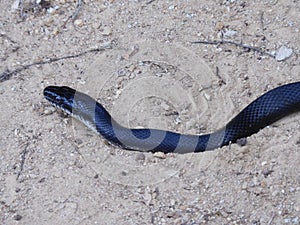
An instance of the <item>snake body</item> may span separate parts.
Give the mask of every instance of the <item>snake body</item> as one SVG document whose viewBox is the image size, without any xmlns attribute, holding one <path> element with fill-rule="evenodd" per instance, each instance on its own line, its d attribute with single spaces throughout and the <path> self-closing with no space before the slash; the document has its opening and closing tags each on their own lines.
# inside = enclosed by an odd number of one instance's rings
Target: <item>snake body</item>
<svg viewBox="0 0 300 225">
<path fill-rule="evenodd" d="M 44 96 L 50 103 L 79 120 L 113 144 L 125 149 L 149 152 L 160 152 L 169 153 L 174 152 L 178 153 L 201 152 L 208 150 L 212 150 L 235 142 L 239 139 L 249 136 L 287 115 L 300 110 L 300 82 L 297 82 L 284 85 L 271 90 L 256 99 L 245 108 L 221 129 L 211 134 L 197 135 L 187 135 L 169 131 L 154 129 L 132 129 L 124 127 L 116 122 L 102 105 L 89 96 L 66 86 L 49 86 L 44 89 Z"/>
</svg>

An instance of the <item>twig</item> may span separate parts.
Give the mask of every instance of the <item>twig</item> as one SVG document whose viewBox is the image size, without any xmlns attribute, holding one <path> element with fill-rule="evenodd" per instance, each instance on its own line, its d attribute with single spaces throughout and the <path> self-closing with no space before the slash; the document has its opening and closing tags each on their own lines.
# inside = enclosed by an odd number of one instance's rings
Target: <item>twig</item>
<svg viewBox="0 0 300 225">
<path fill-rule="evenodd" d="M 82 1 L 80 0 L 78 0 L 77 3 L 75 11 L 72 15 L 68 17 L 68 18 L 64 23 L 62 26 L 64 28 L 70 19 L 73 21 L 75 20 L 79 13 L 81 9 L 82 3 Z"/>
<path fill-rule="evenodd" d="M 82 2 L 83 1 L 79 0 L 77 2 L 76 8 L 74 13 L 72 14 L 71 19 L 74 21 L 78 15 L 81 9 L 82 3 Z"/>
<path fill-rule="evenodd" d="M 219 72 L 219 68 L 220 67 L 216 66 L 216 75 L 218 79 L 219 77 L 219 83 L 218 81 L 219 85 L 219 86 L 224 85 L 222 84 L 226 85 L 226 83 L 222 77 L 220 76 Z"/>
<path fill-rule="evenodd" d="M 25 17 L 24 13 L 24 9 L 23 0 L 20 0 L 19 4 L 20 8 L 20 15 L 21 19 L 24 19 Z"/>
<path fill-rule="evenodd" d="M 102 47 L 104 48 L 97 48 L 88 50 L 74 55 L 71 55 L 54 58 L 51 58 L 47 60 L 43 60 L 29 64 L 20 66 L 20 67 L 11 71 L 7 69 L 4 72 L 0 73 L 0 83 L 5 81 L 9 79 L 11 76 L 29 68 L 34 66 L 48 64 L 62 60 L 80 57 L 88 53 L 104 51 L 104 50 L 108 48 Z"/>
<path fill-rule="evenodd" d="M 151 0 L 145 3 L 148 4 L 146 5 L 150 4 L 156 0 Z"/>
<path fill-rule="evenodd" d="M 213 45 L 230 44 L 239 47 L 240 47 L 247 50 L 251 50 L 255 52 L 257 52 L 263 55 L 266 55 L 270 57 L 275 58 L 275 55 L 272 54 L 264 51 L 259 48 L 247 45 L 245 45 L 241 43 L 237 43 L 232 41 L 222 40 L 220 41 L 195 41 L 190 43 L 195 44 L 208 44 Z"/>
<path fill-rule="evenodd" d="M 276 215 L 273 211 L 270 219 L 268 223 L 268 225 L 271 225 L 274 218 L 275 218 Z"/>
<path fill-rule="evenodd" d="M 17 178 L 16 178 L 18 181 L 19 177 L 23 171 L 26 157 L 27 152 L 28 154 L 28 149 L 29 143 L 27 143 L 24 149 L 21 153 L 21 156 L 20 169 L 17 175 Z"/>
<path fill-rule="evenodd" d="M 260 23 L 262 31 L 264 30 L 264 11 L 261 11 L 260 14 Z"/>
<path fill-rule="evenodd" d="M 5 33 L 1 33 L 0 36 L 1 37 L 5 38 L 6 39 L 12 43 L 15 44 L 17 44 L 17 42 L 15 41 L 7 35 Z"/>
</svg>

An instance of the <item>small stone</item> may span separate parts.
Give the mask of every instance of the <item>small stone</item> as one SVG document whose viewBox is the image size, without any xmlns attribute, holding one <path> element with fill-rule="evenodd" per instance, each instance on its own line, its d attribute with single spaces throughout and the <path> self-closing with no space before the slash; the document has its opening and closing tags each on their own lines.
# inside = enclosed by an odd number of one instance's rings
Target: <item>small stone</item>
<svg viewBox="0 0 300 225">
<path fill-rule="evenodd" d="M 155 152 L 154 154 L 154 158 L 155 157 L 162 159 L 165 159 L 166 158 L 166 154 L 162 152 Z"/>
<path fill-rule="evenodd" d="M 14 220 L 19 221 L 22 219 L 22 216 L 18 214 L 14 216 Z"/>
<path fill-rule="evenodd" d="M 126 76 L 128 71 L 126 71 L 128 70 L 123 68 L 117 71 L 118 77 Z"/>
<path fill-rule="evenodd" d="M 82 145 L 83 143 L 83 142 L 80 138 L 76 138 L 78 139 L 75 139 L 75 143 L 78 145 Z"/>
<path fill-rule="evenodd" d="M 219 31 L 223 29 L 224 27 L 224 23 L 222 22 L 217 22 L 215 27 L 217 31 L 218 30 Z"/>
<path fill-rule="evenodd" d="M 223 36 L 229 38 L 235 36 L 237 32 L 233 30 L 229 30 L 225 31 L 223 35 L 225 35 Z"/>
<path fill-rule="evenodd" d="M 52 35 L 56 35 L 60 32 L 59 31 L 58 27 L 55 27 L 52 32 Z"/>
<path fill-rule="evenodd" d="M 149 206 L 150 205 L 152 205 L 151 201 L 152 203 L 152 197 L 151 193 L 147 192 L 145 192 L 143 197 L 144 199 L 145 204 Z"/>
<path fill-rule="evenodd" d="M 111 35 L 112 32 L 110 27 L 105 26 L 102 30 L 101 34 L 102 32 L 102 35 L 107 36 Z"/>
<path fill-rule="evenodd" d="M 43 114 L 45 115 L 49 115 L 56 111 L 55 107 L 51 107 L 53 106 L 49 107 L 48 107 L 44 109 Z"/>
<path fill-rule="evenodd" d="M 267 165 L 267 161 L 264 161 L 260 164 L 263 166 Z"/>
<path fill-rule="evenodd" d="M 265 168 L 262 172 L 262 173 L 265 178 L 269 176 L 273 171 L 274 173 L 274 170 L 266 169 Z"/>
<path fill-rule="evenodd" d="M 74 22 L 75 27 L 76 26 L 80 26 L 79 27 L 83 26 L 83 21 L 80 19 L 76 19 Z"/>
<path fill-rule="evenodd" d="M 275 57 L 277 61 L 281 61 L 285 60 L 291 56 L 293 52 L 294 51 L 290 48 L 283 46 L 282 46 L 277 50 L 276 55 Z"/>
<path fill-rule="evenodd" d="M 132 73 L 136 68 L 136 66 L 135 65 L 131 65 L 128 69 L 128 71 Z"/>
<path fill-rule="evenodd" d="M 144 153 L 140 153 L 136 156 L 136 160 L 139 161 L 144 161 L 145 159 L 145 154 Z"/>
<path fill-rule="evenodd" d="M 174 5 L 170 5 L 168 8 L 170 10 L 172 10 L 176 7 Z"/>
<path fill-rule="evenodd" d="M 165 102 L 163 102 L 162 101 L 161 106 L 165 111 L 169 111 L 170 110 L 170 106 Z"/>
<path fill-rule="evenodd" d="M 253 177 L 251 185 L 253 187 L 259 186 L 260 184 L 260 182 L 258 178 L 257 177 Z"/>
<path fill-rule="evenodd" d="M 170 200 L 170 205 L 173 206 L 176 204 L 176 201 L 173 199 Z"/>
<path fill-rule="evenodd" d="M 242 185 L 242 190 L 246 190 L 248 186 L 247 182 L 244 182 Z"/>
<path fill-rule="evenodd" d="M 105 41 L 107 42 L 103 42 L 101 45 L 102 49 L 103 48 L 111 49 L 113 47 L 114 43 L 111 41 Z"/>
<path fill-rule="evenodd" d="M 5 93 L 5 89 L 3 88 L 4 89 L 0 88 L 0 95 L 4 94 Z"/>
<path fill-rule="evenodd" d="M 44 183 L 46 179 L 44 176 L 43 178 L 42 178 L 37 182 L 41 183 Z"/>
<path fill-rule="evenodd" d="M 247 138 L 245 137 L 243 138 L 238 139 L 236 143 L 240 146 L 245 146 L 247 143 Z"/>
<path fill-rule="evenodd" d="M 299 224 L 300 220 L 299 222 L 299 217 L 296 217 L 292 219 L 292 223 L 295 224 Z"/>
<path fill-rule="evenodd" d="M 205 93 L 204 92 L 204 97 L 205 97 L 207 101 L 211 101 L 211 96 L 209 94 Z"/>
<path fill-rule="evenodd" d="M 47 11 L 48 13 L 53 15 L 56 11 L 57 8 L 55 7 L 51 7 L 47 9 Z"/>
<path fill-rule="evenodd" d="M 20 129 L 16 128 L 14 131 L 14 135 L 17 136 L 19 136 L 20 132 Z"/>
<path fill-rule="evenodd" d="M 12 4 L 11 9 L 13 12 L 17 10 L 18 10 L 21 0 L 17 0 Z"/>
<path fill-rule="evenodd" d="M 125 176 L 129 173 L 127 171 L 123 171 L 122 170 L 121 175 Z"/>
</svg>

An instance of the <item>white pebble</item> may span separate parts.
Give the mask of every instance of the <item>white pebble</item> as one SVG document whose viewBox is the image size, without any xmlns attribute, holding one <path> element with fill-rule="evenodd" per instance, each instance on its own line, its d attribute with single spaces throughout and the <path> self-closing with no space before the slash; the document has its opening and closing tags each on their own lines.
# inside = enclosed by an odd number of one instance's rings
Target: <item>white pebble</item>
<svg viewBox="0 0 300 225">
<path fill-rule="evenodd" d="M 284 46 L 282 46 L 277 50 L 276 55 L 276 57 L 275 55 L 277 61 L 282 61 L 288 58 L 292 55 L 293 51 L 292 49 Z"/>
<path fill-rule="evenodd" d="M 233 30 L 229 30 L 225 31 L 223 35 L 225 35 L 223 36 L 229 38 L 235 36 L 237 32 Z"/>
<path fill-rule="evenodd" d="M 265 166 L 267 163 L 267 161 L 264 161 L 260 164 L 263 166 Z"/>
<path fill-rule="evenodd" d="M 112 31 L 111 32 L 111 28 L 106 26 L 107 27 L 104 27 L 101 33 L 103 34 L 101 35 L 107 36 L 111 35 Z"/>
<path fill-rule="evenodd" d="M 165 159 L 166 157 L 165 153 L 161 152 L 155 152 L 154 155 L 154 157 L 162 159 Z"/>
<path fill-rule="evenodd" d="M 74 21 L 74 25 L 81 27 L 83 25 L 83 21 L 80 19 L 78 19 Z"/>
</svg>

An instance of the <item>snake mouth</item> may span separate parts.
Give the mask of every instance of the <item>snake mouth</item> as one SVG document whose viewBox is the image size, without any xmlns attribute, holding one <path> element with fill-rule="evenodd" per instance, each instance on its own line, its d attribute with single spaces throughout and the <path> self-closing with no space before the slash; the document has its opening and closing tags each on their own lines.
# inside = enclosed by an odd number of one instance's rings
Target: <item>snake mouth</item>
<svg viewBox="0 0 300 225">
<path fill-rule="evenodd" d="M 45 99 L 47 100 L 53 105 L 61 109 L 68 114 L 72 114 L 73 102 L 74 97 L 76 92 L 74 89 L 64 86 L 58 87 L 60 86 L 49 86 L 45 88 L 43 92 Z"/>
</svg>

